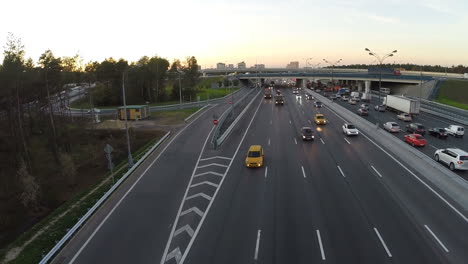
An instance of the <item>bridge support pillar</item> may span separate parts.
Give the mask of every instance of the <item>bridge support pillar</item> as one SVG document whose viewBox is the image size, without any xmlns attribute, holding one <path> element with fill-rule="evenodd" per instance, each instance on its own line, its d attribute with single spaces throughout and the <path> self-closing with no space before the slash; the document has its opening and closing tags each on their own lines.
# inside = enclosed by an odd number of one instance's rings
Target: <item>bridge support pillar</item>
<svg viewBox="0 0 468 264">
<path fill-rule="evenodd" d="M 357 86 L 358 92 L 362 92 L 363 86 L 363 82 L 361 81 L 357 81 Z"/>
<path fill-rule="evenodd" d="M 371 81 L 367 80 L 365 82 L 365 93 L 370 93 L 371 87 Z"/>
</svg>

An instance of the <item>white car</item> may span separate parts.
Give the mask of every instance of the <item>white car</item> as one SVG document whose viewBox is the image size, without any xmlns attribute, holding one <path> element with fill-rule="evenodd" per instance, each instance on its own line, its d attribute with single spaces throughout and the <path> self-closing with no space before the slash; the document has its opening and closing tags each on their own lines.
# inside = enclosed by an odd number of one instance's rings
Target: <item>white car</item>
<svg viewBox="0 0 468 264">
<path fill-rule="evenodd" d="M 403 114 L 397 115 L 397 118 L 400 120 L 404 120 L 402 121 L 408 122 L 412 121 L 412 119 L 410 115 L 406 113 L 401 113 Z"/>
<path fill-rule="evenodd" d="M 349 100 L 349 96 L 345 95 L 343 95 L 342 97 L 341 95 L 341 100 L 344 101 L 348 101 Z"/>
<path fill-rule="evenodd" d="M 463 137 L 464 135 L 464 127 L 456 125 L 449 125 L 449 127 L 445 128 L 447 134 L 449 134 L 456 137 Z"/>
<path fill-rule="evenodd" d="M 386 122 L 383 126 L 385 130 L 389 131 L 390 132 L 397 133 L 401 131 L 400 127 L 399 126 L 396 122 Z"/>
<path fill-rule="evenodd" d="M 439 149 L 435 151 L 434 158 L 436 161 L 444 163 L 449 166 L 450 170 L 456 170 L 454 169 L 463 170 L 468 170 L 468 153 L 460 149 L 456 148 L 448 148 L 446 149 Z"/>
<path fill-rule="evenodd" d="M 347 135 L 347 136 L 354 135 L 358 135 L 359 133 L 359 132 L 354 125 L 347 123 L 346 123 L 342 126 L 343 129 L 343 133 Z"/>
</svg>

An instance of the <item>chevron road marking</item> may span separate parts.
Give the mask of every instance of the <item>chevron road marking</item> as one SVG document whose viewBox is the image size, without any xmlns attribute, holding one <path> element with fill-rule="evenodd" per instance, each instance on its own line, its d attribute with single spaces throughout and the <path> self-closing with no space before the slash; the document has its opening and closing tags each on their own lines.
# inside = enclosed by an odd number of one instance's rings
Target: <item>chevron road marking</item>
<svg viewBox="0 0 468 264">
<path fill-rule="evenodd" d="M 201 217 L 203 216 L 204 212 L 203 212 L 199 209 L 197 207 L 193 207 L 191 208 L 190 208 L 182 212 L 181 213 L 180 215 L 182 216 L 188 214 L 192 212 L 194 212 Z"/>
<path fill-rule="evenodd" d="M 217 176 L 224 177 L 224 174 L 219 173 L 210 171 L 208 172 L 206 172 L 194 175 L 193 177 L 199 177 L 205 175 L 212 174 Z"/>
<path fill-rule="evenodd" d="M 208 181 L 204 181 L 196 184 L 194 184 L 189 187 L 194 187 L 203 185 L 205 184 L 210 185 L 216 188 L 217 186 L 218 188 L 218 185 L 214 183 Z"/>
<path fill-rule="evenodd" d="M 209 163 L 211 164 L 203 165 L 204 166 L 199 166 L 197 167 L 198 169 L 207 167 L 212 166 L 217 166 L 227 168 L 227 165 L 224 165 L 216 163 Z"/>
<path fill-rule="evenodd" d="M 196 194 L 188 197 L 187 196 L 185 200 L 189 200 L 197 197 L 202 197 L 210 201 L 211 199 L 211 197 L 203 193 L 198 193 Z"/>
<path fill-rule="evenodd" d="M 184 232 L 186 232 L 191 237 L 193 236 L 194 232 L 194 230 L 187 224 L 175 231 L 174 236 L 174 237 Z"/>
<path fill-rule="evenodd" d="M 166 260 L 167 261 L 171 260 L 169 259 L 175 258 L 176 263 L 178 264 L 180 261 L 182 257 L 182 254 L 179 247 L 176 248 L 171 252 L 167 255 Z"/>
<path fill-rule="evenodd" d="M 200 159 L 200 161 L 204 161 L 214 159 L 222 159 L 229 160 L 230 162 L 231 158 L 219 156 L 214 156 L 216 157 L 212 157 Z"/>
</svg>

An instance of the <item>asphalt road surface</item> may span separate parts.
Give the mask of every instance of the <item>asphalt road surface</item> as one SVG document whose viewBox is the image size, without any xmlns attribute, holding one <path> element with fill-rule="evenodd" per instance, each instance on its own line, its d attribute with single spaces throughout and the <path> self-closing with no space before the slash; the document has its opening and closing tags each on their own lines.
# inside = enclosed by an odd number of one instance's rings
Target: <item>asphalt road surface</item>
<svg viewBox="0 0 468 264">
<path fill-rule="evenodd" d="M 363 135 L 347 138 L 340 129 L 344 122 L 338 114 L 327 108 L 314 108 L 312 102 L 295 96 L 290 89 L 282 89 L 285 99 L 285 106 L 275 106 L 273 100 L 268 100 L 259 95 L 229 138 L 219 149 L 213 150 L 208 139 L 213 127 L 205 120 L 193 124 L 174 141 L 115 209 L 93 236 L 83 236 L 73 242 L 81 251 L 70 249 L 68 255 L 74 257 L 74 263 L 314 263 L 468 263 L 468 223 L 404 168 Z M 249 145 L 260 144 L 265 148 L 265 167 L 254 169 L 245 167 L 244 161 Z M 299 132 L 302 126 L 311 126 L 315 132 L 315 141 L 302 142 Z M 330 123 L 322 126 L 313 125 L 314 113 L 323 113 Z M 70 257 L 62 257 L 62 263 L 70 263 Z M 411 161 L 402 161 L 404 167 Z"/>
<path fill-rule="evenodd" d="M 377 98 L 373 99 L 370 104 L 369 116 L 363 116 L 363 118 L 374 124 L 379 123 L 382 128 L 384 123 L 392 121 L 393 122 L 397 122 L 402 130 L 401 132 L 392 134 L 402 140 L 404 139 L 404 135 L 408 134 L 405 128 L 409 123 L 420 123 L 424 125 L 426 129 L 438 127 L 445 128 L 452 124 L 455 125 L 464 125 L 422 112 L 417 116 L 415 116 L 411 122 L 405 122 L 398 119 L 397 114 L 389 111 L 383 112 L 378 112 L 374 110 L 374 107 L 377 102 Z M 424 137 L 428 143 L 425 147 L 416 147 L 422 152 L 428 156 L 433 158 L 434 154 L 437 149 L 456 147 L 464 150 L 468 150 L 468 138 L 465 137 L 461 138 L 450 136 L 446 139 L 440 139 L 427 133 Z M 358 106 L 364 102 L 359 102 L 355 105 L 351 105 L 347 102 L 339 100 L 334 101 L 357 114 Z M 459 176 L 468 181 L 468 171 L 455 171 Z"/>
</svg>

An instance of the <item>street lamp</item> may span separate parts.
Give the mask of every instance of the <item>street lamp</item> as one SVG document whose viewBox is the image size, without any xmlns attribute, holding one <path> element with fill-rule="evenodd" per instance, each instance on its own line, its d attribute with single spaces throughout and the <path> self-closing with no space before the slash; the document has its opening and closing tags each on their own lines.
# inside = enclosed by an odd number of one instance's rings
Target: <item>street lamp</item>
<svg viewBox="0 0 468 264">
<path fill-rule="evenodd" d="M 372 51 L 367 48 L 365 48 L 365 51 L 369 52 L 369 55 L 375 57 L 379 63 L 379 83 L 378 100 L 378 105 L 382 104 L 381 103 L 381 87 L 382 71 L 382 67 L 384 60 L 390 57 L 394 56 L 395 53 L 397 53 L 397 50 L 393 50 L 393 51 L 389 53 L 384 55 L 385 56 L 380 56 L 376 53 Z M 378 120 L 380 123 L 380 111 L 378 111 Z"/>
<path fill-rule="evenodd" d="M 332 76 L 331 82 L 332 80 L 332 85 L 334 85 L 334 80 L 333 69 L 335 66 L 336 65 L 342 61 L 342 59 L 340 59 L 335 62 L 329 62 L 328 60 L 324 59 L 323 60 L 324 62 L 332 66 L 331 72 Z"/>
<path fill-rule="evenodd" d="M 123 104 L 124 108 L 125 128 L 126 134 L 128 153 L 128 164 L 129 168 L 133 167 L 134 165 L 133 159 L 131 151 L 130 141 L 128 129 L 128 120 L 126 104 L 125 85 L 125 73 L 127 73 L 129 69 L 128 67 L 127 69 L 122 72 L 122 88 Z"/>
</svg>

